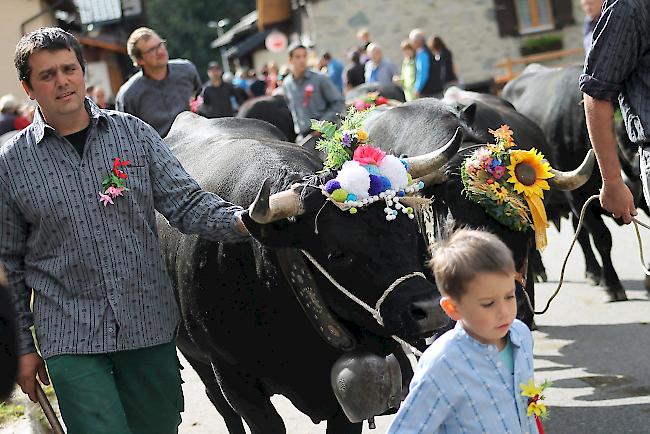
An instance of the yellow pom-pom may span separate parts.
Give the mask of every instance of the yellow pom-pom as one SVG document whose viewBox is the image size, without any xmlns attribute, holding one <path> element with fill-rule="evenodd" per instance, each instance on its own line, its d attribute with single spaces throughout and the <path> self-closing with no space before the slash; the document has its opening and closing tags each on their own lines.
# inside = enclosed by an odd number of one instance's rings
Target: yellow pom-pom
<svg viewBox="0 0 650 434">
<path fill-rule="evenodd" d="M 412 177 L 410 173 L 407 173 L 407 185 L 411 185 L 412 183 Z"/>
<path fill-rule="evenodd" d="M 341 203 L 345 202 L 348 196 L 348 192 L 345 190 L 340 188 L 335 190 L 334 190 L 331 195 L 332 199 L 336 201 Z"/>
<path fill-rule="evenodd" d="M 349 211 L 350 213 L 351 214 L 356 214 L 357 212 L 357 208 L 353 207 L 352 208 L 351 207 Z"/>
</svg>

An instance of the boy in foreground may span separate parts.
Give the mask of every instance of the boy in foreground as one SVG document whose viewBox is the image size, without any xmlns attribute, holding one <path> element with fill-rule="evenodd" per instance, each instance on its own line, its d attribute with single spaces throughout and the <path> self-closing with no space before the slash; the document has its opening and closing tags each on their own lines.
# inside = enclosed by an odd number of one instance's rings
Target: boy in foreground
<svg viewBox="0 0 650 434">
<path fill-rule="evenodd" d="M 531 333 L 523 323 L 515 319 L 517 307 L 515 296 L 515 265 L 510 251 L 504 243 L 491 233 L 464 229 L 456 232 L 434 249 L 430 264 L 438 287 L 442 295 L 441 305 L 449 317 L 457 322 L 455 328 L 444 334 L 427 349 L 420 360 L 407 397 L 389 428 L 388 433 L 538 433 L 534 417 L 527 417 L 528 397 L 522 397 L 520 384 L 529 382 L 533 377 L 533 341 Z"/>
</svg>

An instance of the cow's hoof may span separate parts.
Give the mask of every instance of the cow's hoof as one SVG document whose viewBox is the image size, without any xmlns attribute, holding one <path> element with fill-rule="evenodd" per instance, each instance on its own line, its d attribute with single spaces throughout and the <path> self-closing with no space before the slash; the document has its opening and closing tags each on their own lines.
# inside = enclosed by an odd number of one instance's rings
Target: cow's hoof
<svg viewBox="0 0 650 434">
<path fill-rule="evenodd" d="M 535 281 L 538 283 L 542 283 L 547 282 L 548 278 L 546 272 L 544 271 L 540 271 L 542 272 L 535 272 Z"/>
<path fill-rule="evenodd" d="M 587 271 L 585 274 L 585 277 L 588 283 L 593 286 L 597 286 L 600 284 L 601 276 L 600 278 L 600 273 L 597 274 L 592 272 Z"/>
<path fill-rule="evenodd" d="M 620 288 L 621 289 L 613 290 L 607 290 L 604 299 L 605 302 L 627 301 L 628 299 L 624 289 Z"/>
</svg>

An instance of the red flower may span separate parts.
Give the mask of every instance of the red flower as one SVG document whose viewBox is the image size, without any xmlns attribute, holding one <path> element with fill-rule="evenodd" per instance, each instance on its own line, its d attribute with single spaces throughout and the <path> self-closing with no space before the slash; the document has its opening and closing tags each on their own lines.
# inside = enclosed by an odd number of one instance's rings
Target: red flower
<svg viewBox="0 0 650 434">
<path fill-rule="evenodd" d="M 120 167 L 125 166 L 130 166 L 131 164 L 129 160 L 120 161 L 120 158 L 116 157 L 114 160 L 113 171 L 113 173 L 117 176 L 122 179 L 125 179 L 129 176 L 118 168 Z"/>
<path fill-rule="evenodd" d="M 310 83 L 305 86 L 304 92 L 303 105 L 304 107 L 308 107 L 311 97 L 313 94 L 314 90 L 314 86 Z"/>
<path fill-rule="evenodd" d="M 353 160 L 358 162 L 362 165 L 369 165 L 367 164 L 379 165 L 385 156 L 385 152 L 377 148 L 372 146 L 364 145 L 365 146 L 360 146 L 354 151 Z"/>
<path fill-rule="evenodd" d="M 383 105 L 387 104 L 388 101 L 386 97 L 382 96 L 379 96 L 376 98 L 375 105 L 380 106 L 378 105 Z"/>
</svg>

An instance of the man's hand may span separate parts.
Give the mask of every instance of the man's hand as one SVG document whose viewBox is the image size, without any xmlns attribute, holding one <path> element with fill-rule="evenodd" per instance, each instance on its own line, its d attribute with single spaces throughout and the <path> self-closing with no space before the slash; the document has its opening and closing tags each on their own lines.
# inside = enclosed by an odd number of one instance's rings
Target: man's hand
<svg viewBox="0 0 650 434">
<path fill-rule="evenodd" d="M 20 356 L 19 361 L 18 383 L 24 393 L 28 395 L 30 400 L 38 403 L 36 391 L 36 376 L 37 374 L 43 384 L 49 385 L 50 384 L 44 361 L 36 352 Z"/>
<path fill-rule="evenodd" d="M 614 218 L 621 218 L 625 224 L 631 223 L 632 219 L 637 213 L 632 193 L 621 178 L 615 180 L 603 182 L 603 187 L 600 192 L 600 201 L 602 208 L 611 213 Z"/>
</svg>

